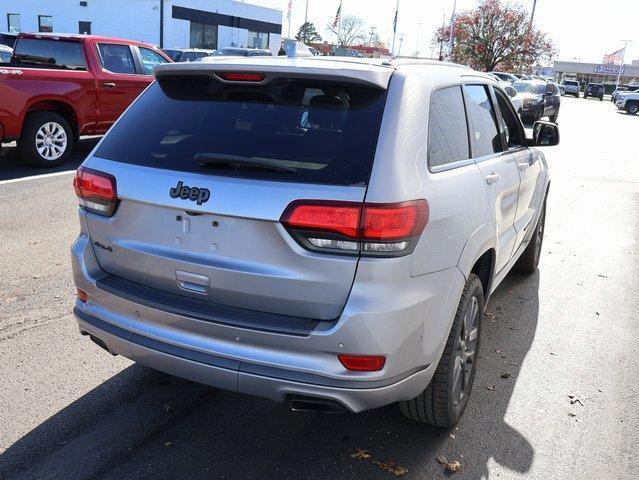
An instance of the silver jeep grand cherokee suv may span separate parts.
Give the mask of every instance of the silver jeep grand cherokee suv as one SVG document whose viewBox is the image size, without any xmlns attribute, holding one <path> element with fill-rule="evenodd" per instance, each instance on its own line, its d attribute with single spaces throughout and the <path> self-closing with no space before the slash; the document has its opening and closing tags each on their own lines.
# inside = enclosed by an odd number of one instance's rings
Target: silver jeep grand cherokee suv
<svg viewBox="0 0 639 480">
<path fill-rule="evenodd" d="M 73 273 L 78 295 L 74 310 L 81 331 L 107 350 L 168 373 L 221 388 L 288 402 L 295 409 L 360 411 L 396 402 L 411 419 L 447 427 L 458 421 L 468 401 L 477 363 L 485 301 L 514 264 L 524 271 L 534 271 L 539 260 L 549 179 L 544 156 L 529 146 L 557 144 L 557 126 L 538 121 L 530 141 L 507 96 L 496 81 L 462 66 L 442 63 L 407 64 L 314 58 L 281 58 L 207 59 L 202 62 L 158 66 L 155 81 L 130 107 L 79 168 L 74 183 L 80 206 L 80 235 L 72 248 Z"/>
</svg>

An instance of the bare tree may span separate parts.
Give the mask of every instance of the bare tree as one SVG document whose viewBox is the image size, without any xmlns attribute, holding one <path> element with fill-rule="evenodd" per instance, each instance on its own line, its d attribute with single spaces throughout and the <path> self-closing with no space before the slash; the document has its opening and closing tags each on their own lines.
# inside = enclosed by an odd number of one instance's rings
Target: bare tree
<svg viewBox="0 0 639 480">
<path fill-rule="evenodd" d="M 361 44 L 365 41 L 364 26 L 364 21 L 359 17 L 350 15 L 344 17 L 338 26 L 328 25 L 326 29 L 336 35 L 338 46 L 343 47 L 351 46 L 357 42 Z"/>
</svg>

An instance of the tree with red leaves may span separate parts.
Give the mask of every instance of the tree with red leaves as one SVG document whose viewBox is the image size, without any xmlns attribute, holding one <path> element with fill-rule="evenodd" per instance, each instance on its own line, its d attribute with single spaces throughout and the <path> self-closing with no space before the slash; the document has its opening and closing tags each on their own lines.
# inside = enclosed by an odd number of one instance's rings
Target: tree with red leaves
<svg viewBox="0 0 639 480">
<path fill-rule="evenodd" d="M 550 59 L 555 53 L 555 49 L 548 35 L 529 23 L 527 12 L 522 8 L 500 0 L 482 0 L 476 9 L 463 12 L 456 16 L 453 27 L 453 48 L 449 55 L 452 61 L 468 65 L 478 70 L 491 71 L 498 69 L 507 71 L 517 69 L 525 69 L 544 59 Z M 434 42 L 448 44 L 451 26 L 443 26 L 436 32 Z"/>
</svg>

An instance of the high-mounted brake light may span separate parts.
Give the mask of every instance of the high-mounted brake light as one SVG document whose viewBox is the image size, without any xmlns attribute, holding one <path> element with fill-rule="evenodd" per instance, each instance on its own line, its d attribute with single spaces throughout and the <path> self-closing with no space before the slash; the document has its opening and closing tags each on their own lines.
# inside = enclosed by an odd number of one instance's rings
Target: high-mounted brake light
<svg viewBox="0 0 639 480">
<path fill-rule="evenodd" d="M 385 356 L 369 355 L 347 355 L 339 354 L 338 358 L 342 364 L 347 370 L 356 371 L 365 371 L 370 372 L 382 370 L 385 364 Z"/>
<path fill-rule="evenodd" d="M 89 212 L 108 217 L 113 216 L 118 204 L 116 180 L 112 175 L 102 172 L 83 167 L 80 167 L 76 172 L 74 179 L 73 185 L 81 207 Z"/>
<path fill-rule="evenodd" d="M 401 256 L 411 252 L 428 221 L 429 212 L 426 200 L 421 199 L 407 202 L 385 204 L 307 200 L 301 200 L 290 203 L 281 218 L 281 222 L 300 244 L 306 248 L 317 251 L 331 251 L 335 253 L 372 255 L 373 256 Z"/>
<path fill-rule="evenodd" d="M 215 74 L 220 78 L 226 81 L 237 82 L 262 82 L 266 78 L 265 74 L 256 73 L 240 72 L 224 72 Z"/>
</svg>

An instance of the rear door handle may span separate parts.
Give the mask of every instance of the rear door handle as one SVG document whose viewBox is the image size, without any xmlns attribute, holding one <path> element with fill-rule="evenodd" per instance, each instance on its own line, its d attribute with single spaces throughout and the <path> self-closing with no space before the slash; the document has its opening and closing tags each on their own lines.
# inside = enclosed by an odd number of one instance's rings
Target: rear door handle
<svg viewBox="0 0 639 480">
<path fill-rule="evenodd" d="M 495 183 L 499 181 L 502 177 L 501 174 L 497 173 L 491 173 L 491 174 L 485 177 L 486 183 L 490 185 Z"/>
<path fill-rule="evenodd" d="M 113 88 L 117 85 L 115 83 L 111 82 L 103 82 L 102 85 L 103 87 L 108 88 Z"/>
</svg>

